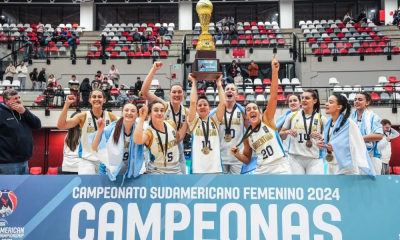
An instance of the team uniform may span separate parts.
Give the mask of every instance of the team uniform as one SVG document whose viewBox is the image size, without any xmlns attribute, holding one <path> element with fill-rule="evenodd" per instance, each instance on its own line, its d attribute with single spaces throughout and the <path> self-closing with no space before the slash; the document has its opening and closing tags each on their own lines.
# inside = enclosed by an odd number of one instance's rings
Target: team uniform
<svg viewBox="0 0 400 240">
<path fill-rule="evenodd" d="M 166 107 L 165 112 L 165 120 L 169 120 L 175 122 L 176 125 L 178 129 L 176 130 L 179 130 L 181 126 L 186 122 L 186 117 L 188 110 L 188 109 L 181 104 L 180 107 L 178 114 L 175 114 L 172 107 L 171 103 L 169 102 Z M 180 143 L 178 143 L 179 155 L 179 160 L 181 168 L 181 172 L 185 174 L 186 174 L 186 160 L 184 154 L 184 148 L 183 141 Z M 178 127 L 178 123 L 179 125 L 180 127 Z"/>
<path fill-rule="evenodd" d="M 384 133 L 385 135 L 381 141 L 379 141 L 378 146 L 379 151 L 381 155 L 382 167 L 381 175 L 390 175 L 389 161 L 390 161 L 391 156 L 392 152 L 391 149 L 391 143 L 387 141 L 386 137 L 391 137 L 391 139 L 397 138 L 399 135 L 399 133 L 395 130 L 391 128 L 390 131 L 391 132 L 386 132 Z"/>
<path fill-rule="evenodd" d="M 280 130 L 286 120 L 287 116 L 292 112 L 289 110 L 284 114 L 279 117 L 278 118 L 276 121 L 276 125 L 279 130 Z M 281 139 L 282 145 L 284 150 L 287 156 L 288 154 L 289 142 L 291 138 L 291 134 L 290 136 L 289 134 L 285 140 Z"/>
<path fill-rule="evenodd" d="M 261 121 L 259 131 L 252 131 L 248 139 L 249 144 L 252 149 L 256 152 L 257 158 L 257 166 L 253 173 L 256 174 L 291 174 L 291 169 L 289 163 L 286 158 L 277 129 L 272 128 L 265 122 Z"/>
<path fill-rule="evenodd" d="M 190 173 L 195 174 L 204 174 L 219 173 L 223 173 L 222 161 L 221 159 L 219 134 L 218 134 L 220 123 L 217 118 L 216 114 L 208 118 L 208 120 L 202 120 L 196 112 L 196 116 L 192 122 L 188 122 L 191 135 L 192 139 L 191 144 L 192 149 L 191 153 L 192 159 L 191 164 Z M 207 121 L 209 132 L 207 141 L 206 143 L 202 125 L 207 125 Z M 202 151 L 206 148 L 208 149 L 208 154 L 206 154 Z"/>
<path fill-rule="evenodd" d="M 223 118 L 219 127 L 219 135 L 221 151 L 221 157 L 225 174 L 240 174 L 242 167 L 243 163 L 239 161 L 236 157 L 232 155 L 230 150 L 232 146 L 233 147 L 238 145 L 243 137 L 245 126 L 245 115 L 244 108 L 240 105 L 236 103 L 236 106 L 231 113 L 226 111 L 226 113 Z M 227 125 L 226 127 L 225 122 L 229 125 L 229 121 L 230 123 L 230 135 L 232 139 L 228 142 L 225 138 Z M 241 144 L 239 147 L 240 152 L 242 152 L 245 144 Z M 214 110 L 210 115 L 215 114 L 216 110 Z M 231 122 L 230 122 L 231 116 L 232 118 Z"/>
<path fill-rule="evenodd" d="M 76 151 L 71 151 L 71 150 L 67 145 L 64 140 L 63 159 L 62 167 L 62 171 L 65 173 L 78 173 L 78 169 L 79 163 L 81 160 L 79 157 L 79 147 L 77 146 L 75 150 Z"/>
<path fill-rule="evenodd" d="M 317 145 L 318 139 L 313 138 L 309 138 L 307 132 L 306 134 L 306 129 L 309 130 L 310 126 L 312 124 L 311 128 L 311 132 L 316 132 L 323 133 L 323 128 L 326 123 L 326 118 L 320 115 L 320 113 L 316 113 L 311 123 L 311 118 L 312 115 L 305 114 L 306 120 L 306 127 L 304 125 L 304 120 L 302 114 L 303 110 L 299 110 L 299 111 L 291 113 L 288 115 L 283 126 L 286 129 L 294 129 L 298 132 L 298 136 L 289 138 L 288 145 L 288 152 L 289 156 L 288 159 L 290 163 L 292 170 L 292 174 L 324 174 L 324 166 L 323 161 L 321 157 L 321 152 Z M 307 140 L 311 141 L 312 145 L 311 147 L 307 147 Z"/>
<path fill-rule="evenodd" d="M 380 117 L 371 111 L 367 109 L 362 114 L 361 120 L 358 120 L 358 111 L 356 111 L 351 115 L 351 119 L 357 124 L 360 131 L 363 136 L 371 134 L 376 133 L 384 135 L 382 127 L 380 123 Z M 378 149 L 378 141 L 374 142 L 365 142 L 365 144 L 369 153 L 374 169 L 376 175 L 381 175 L 382 166 L 381 155 Z"/>
<path fill-rule="evenodd" d="M 99 174 L 99 166 L 100 162 L 96 152 L 93 151 L 91 144 L 89 141 L 89 135 L 93 133 L 97 130 L 97 119 L 92 113 L 92 111 L 84 111 L 85 117 L 84 123 L 80 126 L 81 132 L 81 137 L 79 149 L 79 157 L 83 159 L 79 163 L 78 174 L 82 175 L 90 175 Z M 108 126 L 111 122 L 111 113 L 107 112 L 105 119 L 105 125 Z M 103 113 L 100 115 L 103 116 Z"/>
<path fill-rule="evenodd" d="M 164 120 L 164 126 L 166 126 L 165 132 L 157 131 L 151 124 L 146 131 L 150 132 L 152 136 L 150 142 L 150 143 L 147 147 L 150 153 L 150 160 L 148 164 L 147 170 L 149 174 L 181 174 L 181 170 L 179 160 L 179 152 L 178 145 L 176 137 L 176 129 L 172 126 L 170 122 Z M 168 135 L 168 143 L 166 143 L 166 132 Z"/>
</svg>

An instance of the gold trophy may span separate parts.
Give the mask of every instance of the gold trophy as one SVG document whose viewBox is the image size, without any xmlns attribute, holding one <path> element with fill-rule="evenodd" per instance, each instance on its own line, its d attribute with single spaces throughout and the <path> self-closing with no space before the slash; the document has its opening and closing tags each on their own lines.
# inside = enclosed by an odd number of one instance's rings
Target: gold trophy
<svg viewBox="0 0 400 240">
<path fill-rule="evenodd" d="M 211 14 L 213 10 L 213 6 L 210 0 L 201 0 L 197 3 L 196 8 L 201 26 L 202 31 L 198 39 L 199 39 L 196 47 L 196 51 L 195 60 L 192 65 L 192 75 L 196 77 L 199 80 L 215 80 L 221 75 L 220 68 L 219 59 L 216 59 L 216 53 L 212 35 L 208 31 L 211 18 Z"/>
</svg>

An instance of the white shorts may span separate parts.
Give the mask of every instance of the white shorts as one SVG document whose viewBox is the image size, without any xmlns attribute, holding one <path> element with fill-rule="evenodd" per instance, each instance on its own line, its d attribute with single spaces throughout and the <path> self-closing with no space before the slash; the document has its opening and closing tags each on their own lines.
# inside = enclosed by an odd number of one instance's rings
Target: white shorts
<svg viewBox="0 0 400 240">
<path fill-rule="evenodd" d="M 244 164 L 223 164 L 224 172 L 224 174 L 241 174 L 242 165 Z"/>
<path fill-rule="evenodd" d="M 285 156 L 284 158 L 279 159 L 275 164 L 259 165 L 257 167 L 254 171 L 253 174 L 292 174 L 290 165 Z"/>
<path fill-rule="evenodd" d="M 336 163 L 328 163 L 327 170 L 327 174 L 330 175 L 360 175 L 360 171 L 358 167 L 354 166 L 345 169 L 339 170 L 338 164 Z"/>
<path fill-rule="evenodd" d="M 311 159 L 303 156 L 295 155 L 289 155 L 288 160 L 290 164 L 292 170 L 292 174 L 301 175 L 324 175 L 324 164 L 322 159 Z"/>
<path fill-rule="evenodd" d="M 371 161 L 376 175 L 381 175 L 382 167 L 382 162 L 379 158 L 375 157 L 371 157 L 373 156 L 369 157 L 371 158 Z"/>
<path fill-rule="evenodd" d="M 81 175 L 98 175 L 99 173 L 99 169 L 100 161 L 93 161 L 82 159 L 79 161 L 78 170 L 78 174 Z"/>
</svg>

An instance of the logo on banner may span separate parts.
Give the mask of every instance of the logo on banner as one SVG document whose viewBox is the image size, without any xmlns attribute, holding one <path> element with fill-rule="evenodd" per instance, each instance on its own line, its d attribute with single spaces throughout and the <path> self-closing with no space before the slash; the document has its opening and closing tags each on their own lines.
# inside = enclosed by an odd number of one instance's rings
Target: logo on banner
<svg viewBox="0 0 400 240">
<path fill-rule="evenodd" d="M 0 193 L 0 216 L 2 217 L 6 217 L 10 215 L 15 211 L 17 204 L 17 199 L 16 195 L 13 191 L 9 190 L 1 190 Z"/>
</svg>

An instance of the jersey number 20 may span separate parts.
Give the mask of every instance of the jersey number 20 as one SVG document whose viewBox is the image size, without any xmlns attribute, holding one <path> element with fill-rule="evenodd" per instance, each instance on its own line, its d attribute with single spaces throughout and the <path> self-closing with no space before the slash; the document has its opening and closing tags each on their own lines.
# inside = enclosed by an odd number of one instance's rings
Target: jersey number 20
<svg viewBox="0 0 400 240">
<path fill-rule="evenodd" d="M 263 155 L 263 159 L 266 159 L 274 154 L 274 152 L 271 146 L 270 145 L 268 146 L 264 149 L 263 148 L 261 152 Z"/>
</svg>

